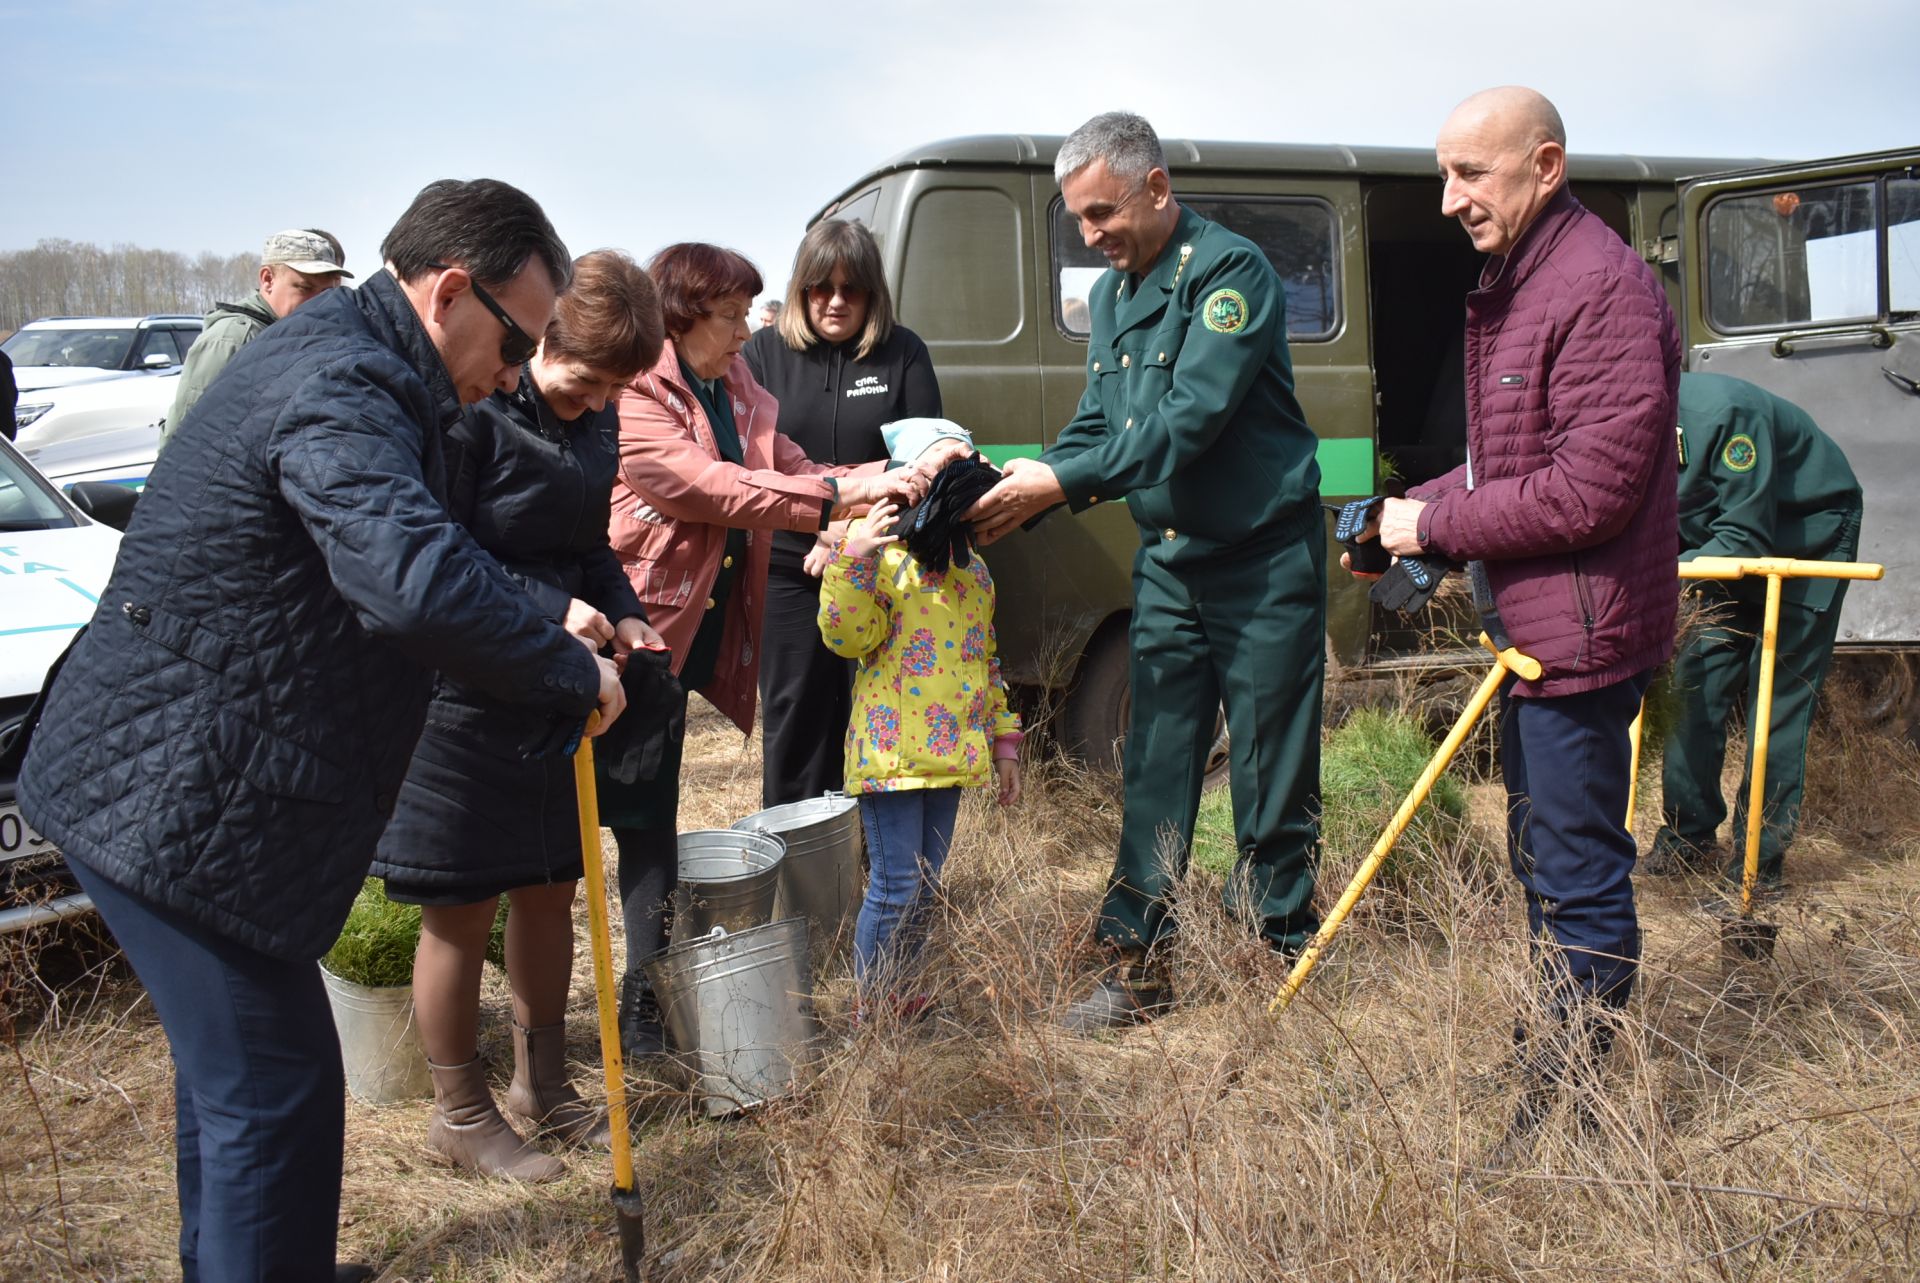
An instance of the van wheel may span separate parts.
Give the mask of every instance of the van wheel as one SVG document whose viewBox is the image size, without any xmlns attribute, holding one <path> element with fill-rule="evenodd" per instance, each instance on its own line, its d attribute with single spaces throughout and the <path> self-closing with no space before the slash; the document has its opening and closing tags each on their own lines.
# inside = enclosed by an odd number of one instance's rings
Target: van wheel
<svg viewBox="0 0 1920 1283">
<path fill-rule="evenodd" d="M 1131 712 L 1128 635 L 1123 627 L 1104 630 L 1083 656 L 1061 714 L 1062 741 L 1066 751 L 1093 772 L 1110 778 L 1117 790 L 1123 768 L 1123 747 Z M 1228 781 L 1230 746 L 1223 708 L 1216 711 L 1214 734 L 1205 765 L 1204 787 L 1210 789 Z"/>
</svg>

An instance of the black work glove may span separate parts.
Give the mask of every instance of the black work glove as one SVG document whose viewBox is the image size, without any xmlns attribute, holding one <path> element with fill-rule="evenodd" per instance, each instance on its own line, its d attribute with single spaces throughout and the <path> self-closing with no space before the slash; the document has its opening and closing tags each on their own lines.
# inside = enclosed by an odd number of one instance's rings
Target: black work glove
<svg viewBox="0 0 1920 1283">
<path fill-rule="evenodd" d="M 1408 614 L 1424 608 L 1437 591 L 1444 575 L 1455 566 L 1443 557 L 1428 555 L 1424 556 L 1403 556 L 1393 562 L 1371 589 L 1369 595 L 1373 602 L 1385 608 Z"/>
<path fill-rule="evenodd" d="M 684 735 L 686 700 L 680 682 L 671 672 L 672 655 L 665 650 L 637 649 L 629 654 L 621 679 L 627 707 L 618 721 L 599 740 L 596 757 L 609 778 L 621 784 L 632 784 L 658 777 L 668 747 L 680 743 Z"/>
<path fill-rule="evenodd" d="M 1337 516 L 1334 537 L 1346 550 L 1352 573 L 1373 575 L 1386 573 L 1393 560 L 1377 537 L 1362 542 L 1358 536 L 1372 520 L 1384 500 L 1384 495 L 1370 498 L 1352 501 L 1342 506 L 1323 503 L 1323 507 Z"/>
</svg>

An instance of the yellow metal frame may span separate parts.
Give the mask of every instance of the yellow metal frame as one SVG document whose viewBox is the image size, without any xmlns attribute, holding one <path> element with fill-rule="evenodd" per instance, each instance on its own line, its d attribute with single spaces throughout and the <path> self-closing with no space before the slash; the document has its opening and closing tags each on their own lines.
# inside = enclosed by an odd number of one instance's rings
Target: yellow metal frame
<svg viewBox="0 0 1920 1283">
<path fill-rule="evenodd" d="M 1789 578 L 1822 578 L 1877 581 L 1884 577 L 1884 565 L 1872 563 L 1815 561 L 1784 558 L 1734 558 L 1705 556 L 1680 563 L 1680 576 L 1684 579 L 1734 580 L 1763 575 L 1767 581 L 1762 637 L 1758 697 L 1750 721 L 1750 778 L 1741 897 L 1741 917 L 1750 917 L 1758 873 L 1759 851 L 1764 818 L 1763 803 L 1778 636 L 1778 624 L 1784 581 Z"/>
</svg>

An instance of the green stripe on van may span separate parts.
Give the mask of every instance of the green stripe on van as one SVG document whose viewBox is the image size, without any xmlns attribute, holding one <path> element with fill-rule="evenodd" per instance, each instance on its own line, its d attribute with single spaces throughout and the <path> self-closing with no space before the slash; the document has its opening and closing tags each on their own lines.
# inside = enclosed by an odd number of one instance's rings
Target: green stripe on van
<svg viewBox="0 0 1920 1283">
<path fill-rule="evenodd" d="M 1375 458 L 1373 441 L 1369 438 L 1335 438 L 1318 441 L 1317 458 L 1322 474 L 1321 493 L 1331 496 L 1366 496 L 1372 494 Z M 997 466 L 1003 466 L 1013 458 L 1036 458 L 1042 451 L 1040 444 L 990 444 L 980 446 L 980 453 Z"/>
<path fill-rule="evenodd" d="M 990 445 L 979 445 L 979 452 L 995 465 L 1001 467 L 1014 458 L 1035 458 L 1042 452 L 1042 447 L 1038 444 Z"/>
<path fill-rule="evenodd" d="M 1322 439 L 1318 442 L 1317 459 L 1322 473 L 1321 494 L 1329 496 L 1368 496 L 1374 493 L 1374 476 L 1375 454 L 1373 439 L 1367 437 Z"/>
</svg>

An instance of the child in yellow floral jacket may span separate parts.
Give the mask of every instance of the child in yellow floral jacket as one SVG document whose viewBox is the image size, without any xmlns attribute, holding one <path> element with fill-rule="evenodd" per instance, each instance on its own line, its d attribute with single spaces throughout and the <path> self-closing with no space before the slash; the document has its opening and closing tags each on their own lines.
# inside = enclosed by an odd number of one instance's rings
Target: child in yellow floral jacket
<svg viewBox="0 0 1920 1283">
<path fill-rule="evenodd" d="M 995 653 L 993 580 L 977 552 L 939 571 L 921 562 L 891 532 L 898 514 L 892 503 L 880 503 L 851 527 L 824 570 L 818 624 L 828 647 L 858 662 L 846 749 L 846 787 L 859 797 L 871 871 L 855 934 L 855 967 L 864 1006 L 877 994 L 899 982 L 924 941 L 925 921 L 953 835 L 961 788 L 997 785 L 999 804 L 1010 807 L 1019 798 L 1018 747 L 1022 736 Z M 904 1010 L 918 1011 L 925 999 L 899 999 Z"/>
</svg>

